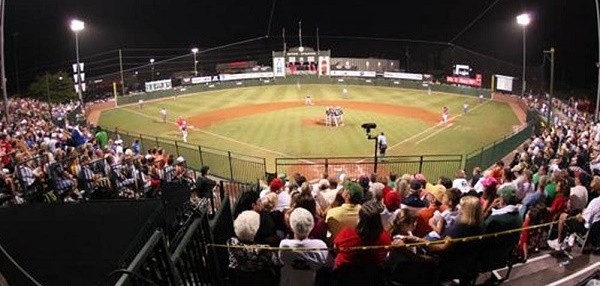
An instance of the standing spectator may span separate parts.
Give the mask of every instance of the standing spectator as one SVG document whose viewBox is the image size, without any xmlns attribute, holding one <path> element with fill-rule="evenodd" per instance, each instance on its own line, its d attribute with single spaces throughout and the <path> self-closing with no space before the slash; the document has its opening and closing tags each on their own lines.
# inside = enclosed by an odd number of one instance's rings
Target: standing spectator
<svg viewBox="0 0 600 286">
<path fill-rule="evenodd" d="M 305 248 L 314 249 L 309 251 L 303 250 L 279 250 L 279 257 L 283 265 L 281 272 L 280 286 L 286 286 L 290 285 L 297 286 L 305 285 L 308 286 L 314 285 L 317 270 L 326 265 L 328 261 L 329 255 L 326 243 L 319 239 L 311 239 L 307 236 L 312 230 L 314 226 L 313 214 L 304 208 L 298 207 L 290 214 L 289 220 L 293 235 L 293 239 L 285 239 L 280 242 L 280 248 Z M 322 250 L 314 250 L 316 249 L 324 249 Z"/>
<path fill-rule="evenodd" d="M 200 170 L 201 174 L 200 175 L 196 180 L 196 184 L 195 193 L 196 193 L 198 197 L 208 198 L 212 198 L 213 194 L 213 189 L 216 185 L 216 181 L 212 180 L 208 175 L 210 174 L 210 167 L 205 165 Z"/>
</svg>

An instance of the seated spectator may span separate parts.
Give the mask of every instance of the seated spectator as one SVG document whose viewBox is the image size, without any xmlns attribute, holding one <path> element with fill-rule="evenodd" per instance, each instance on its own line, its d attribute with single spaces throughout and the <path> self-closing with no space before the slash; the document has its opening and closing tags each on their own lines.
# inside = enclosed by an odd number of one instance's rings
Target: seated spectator
<svg viewBox="0 0 600 286">
<path fill-rule="evenodd" d="M 433 274 L 436 260 L 431 256 L 423 254 L 415 247 L 409 247 L 405 245 L 409 243 L 421 242 L 424 241 L 413 235 L 413 230 L 415 229 L 417 216 L 411 210 L 405 209 L 400 209 L 394 221 L 391 233 L 393 238 L 392 245 L 394 246 L 387 257 L 384 267 L 389 280 L 400 285 L 406 284 L 410 285 L 425 284 L 434 284 Z"/>
<path fill-rule="evenodd" d="M 480 202 L 482 205 L 482 209 L 484 218 L 488 217 L 491 213 L 492 207 L 495 200 L 497 196 L 497 188 L 498 182 L 495 177 L 490 176 L 480 180 L 482 182 L 482 186 L 484 187 Z"/>
<path fill-rule="evenodd" d="M 491 214 L 484 221 L 485 232 L 489 234 L 503 232 L 509 230 L 520 228 L 523 224 L 521 217 L 519 213 L 519 209 L 516 205 L 516 196 L 517 188 L 512 184 L 507 184 L 498 189 L 498 196 L 493 203 Z M 511 233 L 489 238 L 483 241 L 483 246 L 481 258 L 481 263 L 482 269 L 489 271 L 500 268 L 506 265 L 506 261 L 509 261 L 514 250 L 518 243 L 520 234 L 517 232 Z"/>
<path fill-rule="evenodd" d="M 482 221 L 483 219 L 481 206 L 477 197 L 471 196 L 463 196 L 460 201 L 460 215 L 458 221 L 453 227 L 449 229 L 443 243 L 431 245 L 426 249 L 430 252 L 439 255 L 440 259 L 439 267 L 442 278 L 449 279 L 459 278 L 462 284 L 475 277 L 478 271 L 477 260 L 477 255 L 480 250 L 480 241 L 458 242 L 452 242 L 452 239 L 468 237 L 480 235 L 484 232 Z"/>
<path fill-rule="evenodd" d="M 461 191 L 462 194 L 466 193 L 471 189 L 466 178 L 466 174 L 464 170 L 458 169 L 455 174 L 455 178 L 452 183 L 452 188 L 455 188 Z"/>
<path fill-rule="evenodd" d="M 231 238 L 227 241 L 227 245 L 234 247 L 228 248 L 229 254 L 229 268 L 231 272 L 232 285 L 265 285 L 272 286 L 276 285 L 276 275 L 274 266 L 281 265 L 275 252 L 260 248 L 268 245 L 258 244 L 255 239 L 260 226 L 261 219 L 259 214 L 254 211 L 247 210 L 240 213 L 234 221 L 234 230 L 236 237 Z"/>
<path fill-rule="evenodd" d="M 314 215 L 307 210 L 301 207 L 297 207 L 292 212 L 290 216 L 290 224 L 293 234 L 293 239 L 285 239 L 281 241 L 279 246 L 282 248 L 308 248 L 312 250 L 279 250 L 279 256 L 280 260 L 283 264 L 281 271 L 281 276 L 280 285 L 305 285 L 307 286 L 314 285 L 317 270 L 326 265 L 329 260 L 329 253 L 327 249 L 327 245 L 321 239 L 312 239 L 308 237 L 314 226 Z"/>
<path fill-rule="evenodd" d="M 423 186 L 420 180 L 416 179 L 413 179 L 410 183 L 410 192 L 408 196 L 403 200 L 403 204 L 409 207 L 418 208 L 422 208 L 427 206 L 427 203 L 425 202 L 426 198 L 426 193 L 422 192 Z"/>
<path fill-rule="evenodd" d="M 257 232 L 254 240 L 260 244 L 267 244 L 271 246 L 275 246 L 279 245 L 280 239 L 277 235 L 275 224 L 270 215 L 270 214 L 264 211 L 261 200 L 258 193 L 253 191 L 245 191 L 240 196 L 233 213 L 234 220 L 241 212 L 248 210 L 252 210 L 260 214 L 260 226 Z"/>
<path fill-rule="evenodd" d="M 427 235 L 426 239 L 431 240 L 436 240 L 441 238 L 445 236 L 446 230 L 454 225 L 459 214 L 457 207 L 459 203 L 461 193 L 459 189 L 454 188 L 450 188 L 445 191 L 442 200 L 442 204 L 441 208 L 444 209 L 441 213 L 439 210 L 434 213 L 433 217 L 429 219 L 429 224 L 433 230 Z"/>
<path fill-rule="evenodd" d="M 359 218 L 359 211 L 361 207 L 360 203 L 363 197 L 363 188 L 355 183 L 347 182 L 344 186 L 342 196 L 344 203 L 338 207 L 332 208 L 327 212 L 326 221 L 328 229 L 334 239 L 343 228 L 349 227 L 353 228 L 358 224 Z"/>
<path fill-rule="evenodd" d="M 580 213 L 576 215 L 574 219 L 567 220 L 568 216 L 563 214 L 559 219 L 559 228 L 564 229 L 572 235 L 576 233 L 582 234 L 589 230 L 590 232 L 590 237 L 588 238 L 589 244 L 584 249 L 586 253 L 593 249 L 595 253 L 600 253 L 600 223 L 598 223 L 600 220 L 600 196 L 596 196 L 600 193 L 600 176 L 594 176 L 590 185 L 591 194 L 598 197 L 591 200 L 585 209 Z M 552 241 L 551 247 L 559 250 L 562 243 L 560 239 Z M 574 237 L 569 236 L 572 241 Z M 572 245 L 571 241 L 569 241 L 569 245 Z"/>
<path fill-rule="evenodd" d="M 200 170 L 200 176 L 196 180 L 194 191 L 193 193 L 198 197 L 209 198 L 213 198 L 213 190 L 216 185 L 216 181 L 212 180 L 208 175 L 210 174 L 210 166 L 203 166 Z"/>
<path fill-rule="evenodd" d="M 435 185 L 427 184 L 427 189 L 426 187 L 428 206 L 424 208 L 417 211 L 416 225 L 414 231 L 414 235 L 417 237 L 424 237 L 433 230 L 428 221 L 433 217 L 435 212 L 440 210 L 441 205 L 444 194 L 446 190 L 444 186 L 440 185 Z"/>
<path fill-rule="evenodd" d="M 522 227 L 524 228 L 521 233 L 518 248 L 518 252 L 522 260 L 526 261 L 529 257 L 531 253 L 537 252 L 542 248 L 547 230 L 543 228 L 528 229 L 528 227 L 544 223 L 547 216 L 547 211 L 546 207 L 542 202 L 538 202 L 537 204 L 529 208 L 526 214 Z"/>
<path fill-rule="evenodd" d="M 339 232 L 335 237 L 334 244 L 339 250 L 335 259 L 335 268 L 341 268 L 346 266 L 369 265 L 382 265 L 387 255 L 387 250 L 383 249 L 363 250 L 346 249 L 348 248 L 364 246 L 386 246 L 391 244 L 391 237 L 389 233 L 383 229 L 380 218 L 380 214 L 383 210 L 382 205 L 374 200 L 363 204 L 359 212 L 359 220 L 356 227 L 346 227 Z"/>
</svg>

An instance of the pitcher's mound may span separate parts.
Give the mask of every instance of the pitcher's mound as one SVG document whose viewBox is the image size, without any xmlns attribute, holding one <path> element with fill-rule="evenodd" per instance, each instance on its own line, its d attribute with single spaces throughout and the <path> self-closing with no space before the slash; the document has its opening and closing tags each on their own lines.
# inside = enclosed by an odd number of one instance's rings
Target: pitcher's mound
<svg viewBox="0 0 600 286">
<path fill-rule="evenodd" d="M 303 120 L 302 119 L 302 124 L 305 125 L 310 126 L 314 125 L 325 126 L 325 120 L 324 118 L 320 118 L 317 117 L 313 118 L 307 118 Z"/>
</svg>

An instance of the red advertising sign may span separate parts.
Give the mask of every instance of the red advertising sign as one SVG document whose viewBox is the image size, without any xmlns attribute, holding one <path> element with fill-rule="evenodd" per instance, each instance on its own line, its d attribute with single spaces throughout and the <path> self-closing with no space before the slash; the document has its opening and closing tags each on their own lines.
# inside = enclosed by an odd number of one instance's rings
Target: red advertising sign
<svg viewBox="0 0 600 286">
<path fill-rule="evenodd" d="M 447 83 L 459 84 L 472 86 L 481 87 L 482 83 L 482 78 L 481 74 L 476 74 L 475 78 L 464 77 L 458 76 L 447 76 L 446 79 Z"/>
</svg>

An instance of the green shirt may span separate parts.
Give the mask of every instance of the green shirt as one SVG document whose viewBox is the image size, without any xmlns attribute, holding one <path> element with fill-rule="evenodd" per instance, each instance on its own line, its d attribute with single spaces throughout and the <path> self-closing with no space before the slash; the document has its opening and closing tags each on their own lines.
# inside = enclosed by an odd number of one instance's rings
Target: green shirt
<svg viewBox="0 0 600 286">
<path fill-rule="evenodd" d="M 106 146 L 108 142 L 108 136 L 106 132 L 107 131 L 101 130 L 95 134 L 95 137 L 99 147 L 102 148 L 106 147 Z"/>
<path fill-rule="evenodd" d="M 552 182 L 549 182 L 544 189 L 547 200 L 548 200 L 552 201 L 554 198 L 556 194 L 556 183 Z"/>
</svg>

